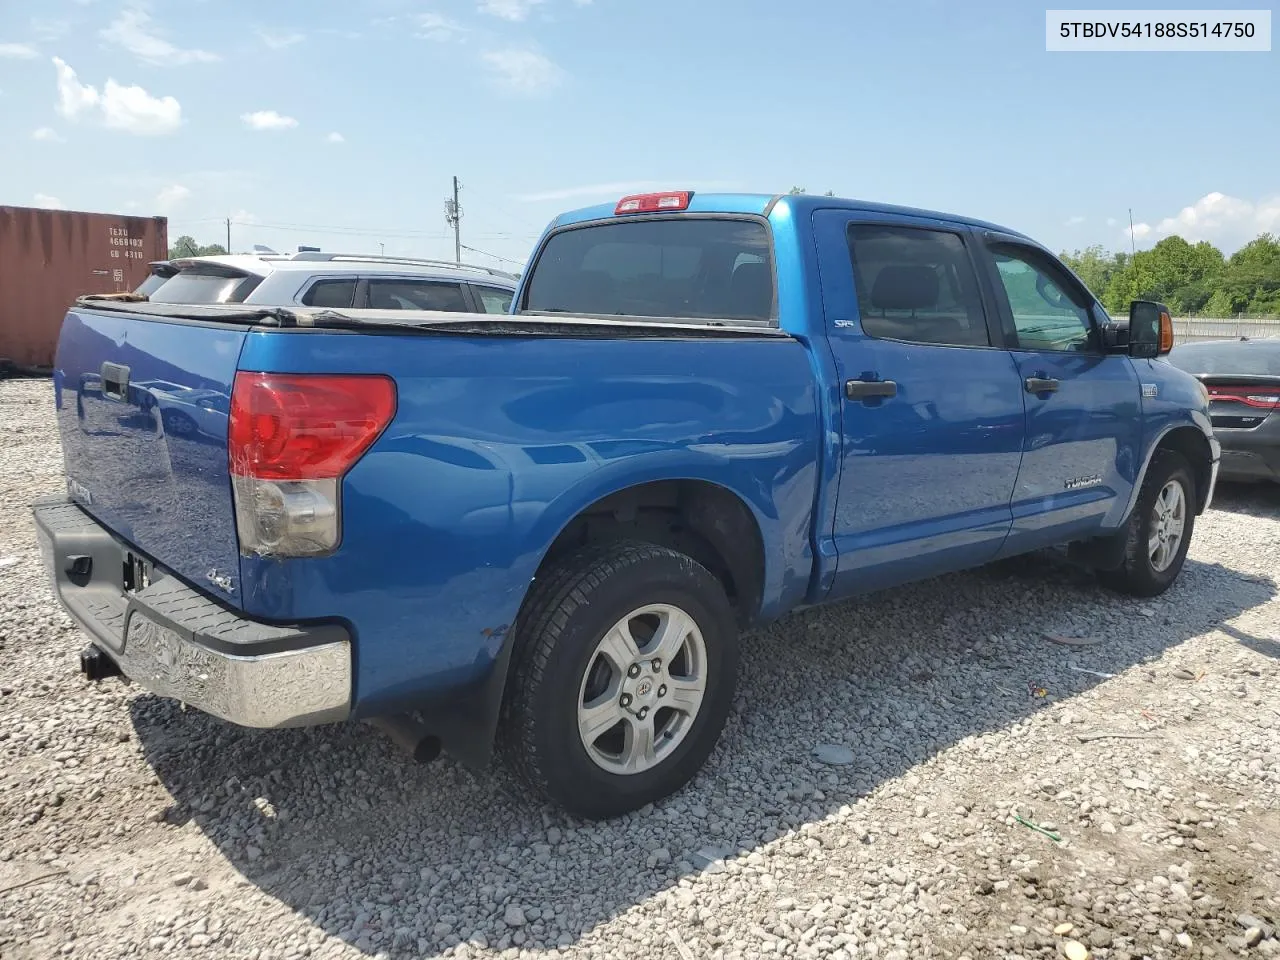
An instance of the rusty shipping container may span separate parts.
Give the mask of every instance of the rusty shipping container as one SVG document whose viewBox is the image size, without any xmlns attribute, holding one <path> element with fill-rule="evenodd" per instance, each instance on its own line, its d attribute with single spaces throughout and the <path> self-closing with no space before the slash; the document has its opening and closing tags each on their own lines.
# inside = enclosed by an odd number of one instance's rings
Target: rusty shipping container
<svg viewBox="0 0 1280 960">
<path fill-rule="evenodd" d="M 137 287 L 148 275 L 150 261 L 168 259 L 167 219 L 5 206 L 0 206 L 0 364 L 28 368 L 51 368 L 62 319 L 76 298 L 85 294 L 127 292 Z"/>
</svg>

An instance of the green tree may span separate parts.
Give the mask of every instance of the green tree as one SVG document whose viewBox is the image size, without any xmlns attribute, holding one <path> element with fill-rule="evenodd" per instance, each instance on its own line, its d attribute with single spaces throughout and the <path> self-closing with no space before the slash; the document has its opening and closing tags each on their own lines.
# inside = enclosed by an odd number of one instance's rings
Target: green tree
<svg viewBox="0 0 1280 960">
<path fill-rule="evenodd" d="M 1244 312 L 1255 313 L 1280 313 L 1280 239 L 1271 234 L 1263 234 L 1240 249 L 1227 261 L 1224 278 L 1219 290 L 1215 295 L 1231 314 Z"/>
<path fill-rule="evenodd" d="M 169 259 L 175 259 L 185 257 L 224 255 L 228 252 L 221 244 L 198 245 L 189 235 L 181 235 L 169 248 Z"/>
<path fill-rule="evenodd" d="M 1211 244 L 1203 241 L 1193 246 L 1180 236 L 1171 236 L 1160 241 L 1150 250 L 1139 252 L 1110 277 L 1103 300 L 1109 310 L 1122 311 L 1133 299 L 1153 299 L 1167 304 L 1174 312 L 1182 314 L 1200 312 L 1221 285 L 1225 269 L 1225 260 L 1221 252 Z"/>
<path fill-rule="evenodd" d="M 1069 254 L 1063 251 L 1061 258 L 1085 284 L 1094 295 L 1101 299 L 1114 273 L 1123 266 L 1119 259 L 1120 255 L 1105 252 L 1101 245 L 1093 245 L 1082 251 L 1078 250 Z"/>
</svg>

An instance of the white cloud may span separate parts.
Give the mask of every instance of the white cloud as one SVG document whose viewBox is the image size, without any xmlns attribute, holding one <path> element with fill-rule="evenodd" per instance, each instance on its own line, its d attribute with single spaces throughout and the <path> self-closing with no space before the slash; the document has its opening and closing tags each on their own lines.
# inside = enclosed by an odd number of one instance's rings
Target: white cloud
<svg viewBox="0 0 1280 960">
<path fill-rule="evenodd" d="M 345 143 L 345 137 L 340 133 L 336 131 L 329 133 L 326 138 L 327 143 L 338 144 Z"/>
<path fill-rule="evenodd" d="M 230 218 L 234 225 L 253 225 L 258 223 L 259 219 L 256 215 L 245 209 L 240 209 L 231 214 Z"/>
<path fill-rule="evenodd" d="M 57 76 L 58 102 L 56 108 L 58 113 L 67 118 L 74 120 L 83 112 L 97 106 L 100 100 L 99 90 L 91 86 L 80 84 L 75 71 L 67 64 L 59 58 L 53 58 Z"/>
<path fill-rule="evenodd" d="M 563 81 L 564 71 L 544 55 L 531 49 L 509 48 L 486 52 L 483 56 L 483 63 L 492 75 L 494 82 L 501 88 L 513 93 L 528 95 L 542 93 L 559 85 Z"/>
<path fill-rule="evenodd" d="M 436 13 L 425 13 L 417 16 L 417 26 L 416 37 L 441 42 L 451 42 L 459 40 L 468 30 L 456 21 Z"/>
<path fill-rule="evenodd" d="M 1118 222 L 1116 218 L 1112 217 L 1108 217 L 1106 220 L 1106 225 L 1109 227 L 1115 227 Z"/>
<path fill-rule="evenodd" d="M 55 197 L 41 193 L 34 194 L 34 205 L 41 208 L 58 210 L 66 208 L 61 200 Z"/>
<path fill-rule="evenodd" d="M 278 50 L 287 48 L 301 42 L 305 39 L 305 35 L 297 32 L 281 33 L 275 33 L 260 29 L 256 31 L 258 37 L 264 45 L 273 50 Z"/>
<path fill-rule="evenodd" d="M 1074 215 L 1065 220 L 1065 225 L 1069 227 L 1079 225 L 1084 223 L 1086 219 L 1083 215 Z"/>
<path fill-rule="evenodd" d="M 182 124 L 180 103 L 172 96 L 156 98 L 139 86 L 123 86 L 108 78 L 103 91 L 102 107 L 105 126 L 141 135 L 161 135 L 173 132 Z"/>
<path fill-rule="evenodd" d="M 70 21 L 64 18 L 58 19 L 33 17 L 30 21 L 30 30 L 37 38 L 43 41 L 55 41 L 60 39 L 70 31 L 71 27 Z"/>
<path fill-rule="evenodd" d="M 129 8 L 122 11 L 118 18 L 100 33 L 103 39 L 127 50 L 143 62 L 161 66 L 215 62 L 221 58 L 217 54 L 198 49 L 184 49 L 178 47 L 166 39 L 152 27 L 150 17 L 143 9 Z"/>
<path fill-rule="evenodd" d="M 1145 222 L 1134 224 L 1132 234 L 1135 239 L 1154 238 L 1178 235 L 1193 243 L 1205 240 L 1230 251 L 1266 232 L 1280 232 L 1280 196 L 1253 201 L 1230 196 L 1216 191 L 1207 194 L 1174 214 L 1153 224 Z M 1123 233 L 1127 237 L 1130 231 L 1126 228 Z"/>
<path fill-rule="evenodd" d="M 191 197 L 192 190 L 180 184 L 172 184 L 161 189 L 155 200 L 155 204 L 162 214 L 169 214 Z"/>
<path fill-rule="evenodd" d="M 63 138 L 52 127 L 40 127 L 31 134 L 33 140 L 45 142 L 62 142 Z"/>
<path fill-rule="evenodd" d="M 174 132 L 181 124 L 181 106 L 173 96 L 155 97 L 139 86 L 124 86 L 109 78 L 101 92 L 93 86 L 80 83 L 75 71 L 60 58 L 52 58 L 57 74 L 58 99 L 57 112 L 71 121 L 88 112 L 96 116 L 106 127 L 141 135 L 160 135 Z"/>
<path fill-rule="evenodd" d="M 732 181 L 624 181 L 578 186 L 518 195 L 517 200 L 528 203 L 604 198 L 618 198 L 631 194 L 660 191 L 667 189 L 695 189 L 708 191 L 737 189 L 740 185 Z"/>
<path fill-rule="evenodd" d="M 480 0 L 478 7 L 480 12 L 511 21 L 516 22 L 525 20 L 533 8 L 541 4 L 545 0 Z"/>
<path fill-rule="evenodd" d="M 0 43 L 0 59 L 35 59 L 39 55 L 37 50 L 30 45 L 19 43 Z"/>
<path fill-rule="evenodd" d="M 250 129 L 261 131 L 290 129 L 298 126 L 298 121 L 291 117 L 282 115 L 273 110 L 264 110 L 240 115 L 242 120 Z"/>
</svg>

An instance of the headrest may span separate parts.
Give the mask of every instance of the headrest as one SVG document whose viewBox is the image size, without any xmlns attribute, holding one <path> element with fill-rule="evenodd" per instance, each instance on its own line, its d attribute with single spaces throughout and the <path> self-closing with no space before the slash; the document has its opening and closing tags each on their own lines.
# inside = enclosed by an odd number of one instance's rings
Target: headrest
<svg viewBox="0 0 1280 960">
<path fill-rule="evenodd" d="M 939 280 L 934 268 L 923 265 L 890 265 L 881 269 L 874 282 L 871 296 L 872 306 L 884 310 L 912 310 L 935 306 L 939 296 Z"/>
</svg>

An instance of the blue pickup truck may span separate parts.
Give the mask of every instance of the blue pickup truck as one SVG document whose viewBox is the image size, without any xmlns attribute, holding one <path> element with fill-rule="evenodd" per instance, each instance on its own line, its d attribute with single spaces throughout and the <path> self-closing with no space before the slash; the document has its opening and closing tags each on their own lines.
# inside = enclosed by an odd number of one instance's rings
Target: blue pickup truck
<svg viewBox="0 0 1280 960">
<path fill-rule="evenodd" d="M 1160 594 L 1179 576 L 1197 518 L 1211 502 L 1219 461 L 1203 385 L 1160 359 L 1172 346 L 1172 325 L 1162 305 L 1136 301 L 1125 321 L 1113 321 L 1086 287 L 1045 248 L 1009 228 L 934 212 L 815 196 L 699 195 L 673 190 L 561 215 L 540 238 L 509 315 L 77 301 L 63 322 L 54 383 L 68 495 L 33 508 L 57 596 L 91 636 L 80 666 L 92 680 L 122 674 L 146 689 L 247 727 L 281 727 L 370 719 L 424 760 L 443 750 L 480 769 L 498 755 L 539 794 L 584 817 L 612 817 L 672 793 L 694 775 L 718 740 L 735 692 L 740 633 L 785 612 L 1064 544 L 1105 586 L 1141 597 Z M 172 405 L 186 389 L 209 411 L 197 431 L 167 432 L 153 384 Z"/>
</svg>

